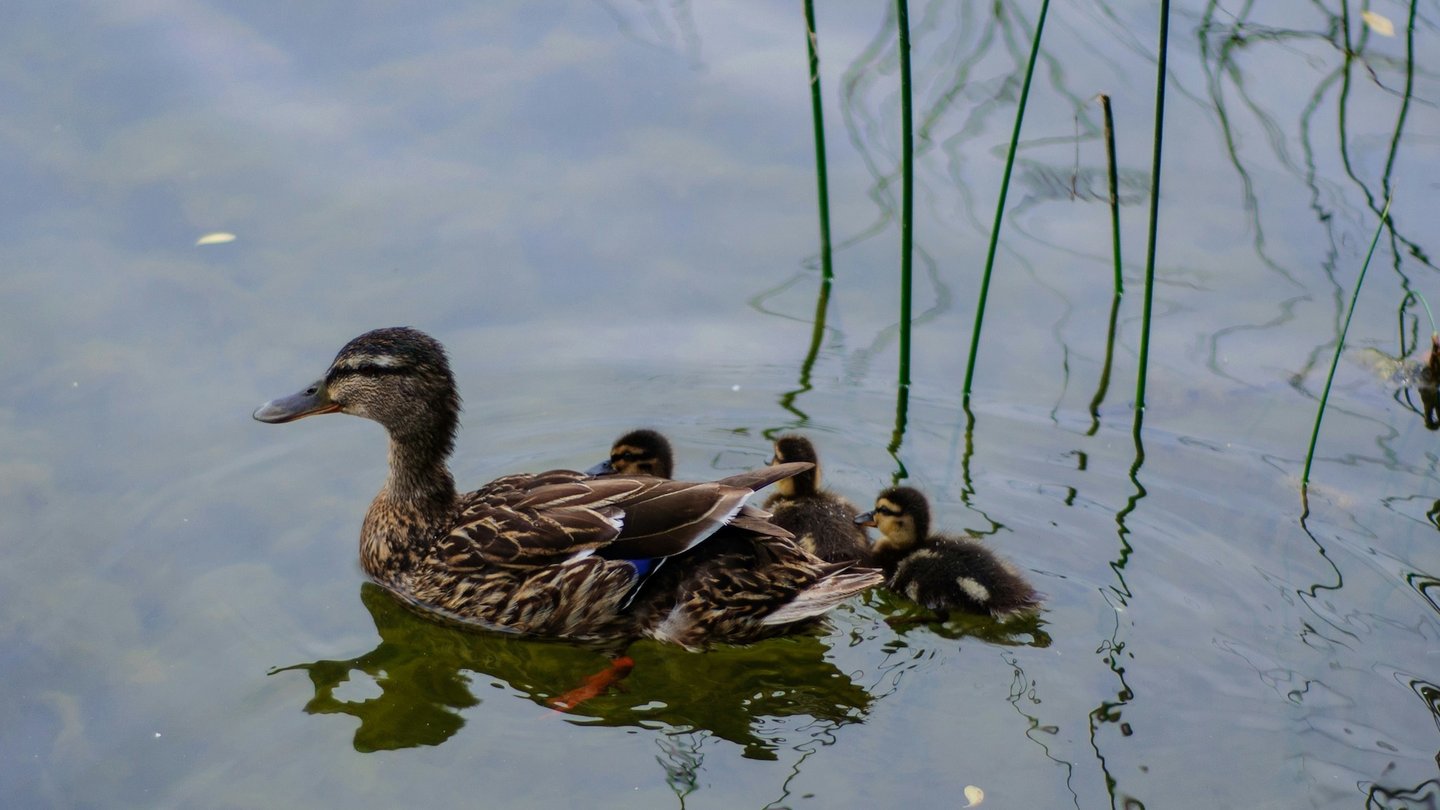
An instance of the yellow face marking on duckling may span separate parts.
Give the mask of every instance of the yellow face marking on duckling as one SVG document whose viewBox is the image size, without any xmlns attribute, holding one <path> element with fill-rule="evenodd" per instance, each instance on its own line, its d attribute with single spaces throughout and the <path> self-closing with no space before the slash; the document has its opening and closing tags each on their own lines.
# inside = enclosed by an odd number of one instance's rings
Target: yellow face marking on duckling
<svg viewBox="0 0 1440 810">
<path fill-rule="evenodd" d="M 617 473 L 628 475 L 644 474 L 655 475 L 658 459 L 647 454 L 644 449 L 631 445 L 617 445 L 612 450 L 610 457 L 611 465 Z"/>
<path fill-rule="evenodd" d="M 906 513 L 895 503 L 885 498 L 877 499 L 876 506 L 872 513 L 872 520 L 864 525 L 875 526 L 883 536 L 876 544 L 877 548 L 883 547 L 896 548 L 908 548 L 917 542 L 914 517 Z"/>
</svg>

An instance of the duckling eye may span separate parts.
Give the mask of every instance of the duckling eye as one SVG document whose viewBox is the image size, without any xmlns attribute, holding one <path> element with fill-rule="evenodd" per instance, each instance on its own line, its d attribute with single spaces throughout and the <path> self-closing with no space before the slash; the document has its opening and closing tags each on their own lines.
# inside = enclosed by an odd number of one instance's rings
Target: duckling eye
<svg viewBox="0 0 1440 810">
<path fill-rule="evenodd" d="M 318 391 L 318 386 L 313 385 L 305 390 L 305 395 L 310 396 L 315 395 Z"/>
</svg>

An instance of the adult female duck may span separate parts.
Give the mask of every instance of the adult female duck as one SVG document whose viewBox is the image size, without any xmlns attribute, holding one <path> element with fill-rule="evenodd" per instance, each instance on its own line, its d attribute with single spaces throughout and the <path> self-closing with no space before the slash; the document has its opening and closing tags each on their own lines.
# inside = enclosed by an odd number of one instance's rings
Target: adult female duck
<svg viewBox="0 0 1440 810">
<path fill-rule="evenodd" d="M 676 482 L 648 476 L 592 477 L 566 470 L 504 476 L 471 493 L 457 494 L 447 463 L 457 430 L 460 401 L 445 352 L 436 340 L 416 330 L 402 327 L 373 330 L 344 345 L 322 378 L 297 394 L 267 402 L 254 413 L 255 419 L 276 424 L 324 413 L 348 413 L 378 421 L 390 434 L 389 477 L 365 515 L 360 542 L 361 565 L 372 579 L 406 602 L 446 619 L 502 631 L 594 641 L 614 641 L 646 636 L 696 649 L 714 642 L 746 642 L 795 628 L 881 580 L 879 572 L 826 564 L 803 552 L 763 512 L 745 503 L 757 489 L 809 468 L 806 464 L 776 466 L 705 483 Z M 735 565 L 736 560 L 763 559 L 763 573 Z"/>
</svg>

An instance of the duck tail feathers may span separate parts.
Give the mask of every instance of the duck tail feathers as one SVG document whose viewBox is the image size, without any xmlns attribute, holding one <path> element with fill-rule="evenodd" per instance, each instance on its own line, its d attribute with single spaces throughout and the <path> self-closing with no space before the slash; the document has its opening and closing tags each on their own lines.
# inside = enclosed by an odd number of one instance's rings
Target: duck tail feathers
<svg viewBox="0 0 1440 810">
<path fill-rule="evenodd" d="M 760 468 L 720 479 L 716 483 L 726 486 L 745 488 L 756 491 L 775 482 L 798 474 L 813 468 L 814 464 L 807 462 L 791 462 Z"/>
<path fill-rule="evenodd" d="M 786 624 L 820 616 L 847 599 L 884 582 L 884 573 L 876 569 L 851 567 L 847 566 L 820 579 L 763 619 L 762 623 L 768 625 Z"/>
<path fill-rule="evenodd" d="M 728 525 L 738 529 L 749 531 L 759 535 L 781 539 L 792 539 L 794 534 L 770 521 L 772 516 L 769 512 L 757 507 L 746 505 L 730 520 Z"/>
</svg>

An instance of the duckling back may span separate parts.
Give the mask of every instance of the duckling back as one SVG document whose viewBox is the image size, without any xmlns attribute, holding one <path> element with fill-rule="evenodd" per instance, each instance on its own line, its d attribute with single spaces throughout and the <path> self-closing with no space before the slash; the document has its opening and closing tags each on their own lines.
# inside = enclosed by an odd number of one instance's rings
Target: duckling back
<svg viewBox="0 0 1440 810">
<path fill-rule="evenodd" d="M 799 545 L 817 557 L 828 562 L 849 562 L 867 566 L 871 564 L 869 546 L 863 531 L 855 522 L 858 511 L 855 506 L 845 499 L 822 490 L 812 495 L 789 497 L 777 493 L 766 500 L 764 508 L 772 513 L 772 522 L 791 532 Z"/>
<path fill-rule="evenodd" d="M 801 547 L 825 561 L 870 564 L 869 544 L 863 530 L 854 522 L 859 511 L 845 499 L 821 487 L 821 467 L 817 451 L 809 438 L 799 434 L 785 434 L 775 438 L 773 464 L 803 462 L 814 464 L 813 468 L 779 483 L 776 493 L 766 499 L 765 508 L 773 513 L 773 522 L 791 532 Z"/>
<path fill-rule="evenodd" d="M 955 610 L 1005 619 L 1038 608 L 1042 598 L 1013 565 L 977 542 L 945 536 L 932 536 L 928 541 L 895 562 L 887 584 L 889 588 L 926 608 L 940 612 Z"/>
</svg>

